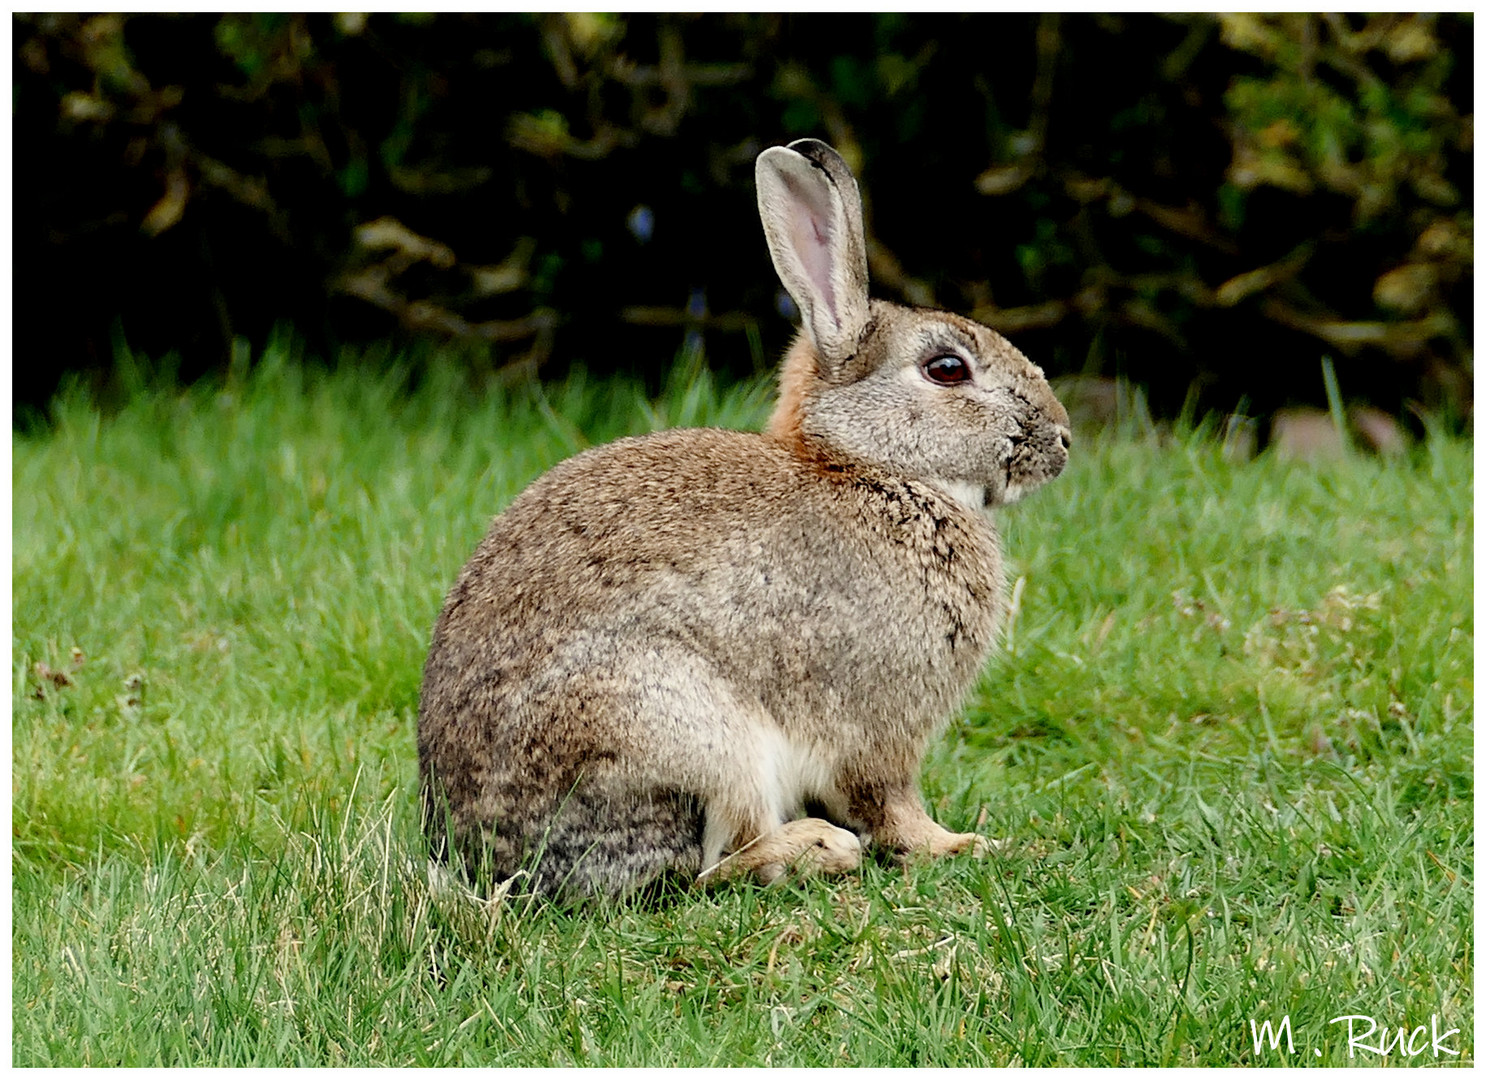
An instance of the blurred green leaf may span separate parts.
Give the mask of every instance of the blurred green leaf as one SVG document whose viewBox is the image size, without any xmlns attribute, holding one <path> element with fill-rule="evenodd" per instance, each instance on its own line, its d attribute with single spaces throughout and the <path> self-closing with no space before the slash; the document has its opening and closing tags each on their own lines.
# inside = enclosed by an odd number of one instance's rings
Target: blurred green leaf
<svg viewBox="0 0 1486 1080">
<path fill-rule="evenodd" d="M 742 373 L 784 350 L 794 325 L 780 308 L 752 208 L 752 157 L 762 146 L 806 135 L 834 142 L 864 178 L 874 288 L 885 298 L 970 312 L 1003 330 L 1050 372 L 1118 372 L 1147 388 L 1154 413 L 1182 410 L 1196 385 L 1204 408 L 1269 410 L 1285 403 L 1284 371 L 1321 350 L 1345 359 L 1347 391 L 1396 413 L 1417 407 L 1468 415 L 1473 387 L 1472 23 L 1464 14 L 916 15 L 573 13 L 338 15 L 235 12 L 197 15 L 15 15 L 16 203 L 29 209 L 17 242 L 17 349 L 58 359 L 35 370 L 43 399 L 67 365 L 108 364 L 114 324 L 158 353 L 182 347 L 184 378 L 215 369 L 235 336 L 259 340 L 279 321 L 326 327 L 321 345 L 387 334 L 466 342 L 526 371 L 642 354 L 660 364 L 682 347 L 686 298 L 704 282 L 713 309 L 702 332 L 709 362 Z M 609 243 L 641 205 L 652 222 L 644 243 Z M 601 295 L 608 318 L 572 318 Z M 358 249 L 359 234 L 397 242 Z"/>
</svg>

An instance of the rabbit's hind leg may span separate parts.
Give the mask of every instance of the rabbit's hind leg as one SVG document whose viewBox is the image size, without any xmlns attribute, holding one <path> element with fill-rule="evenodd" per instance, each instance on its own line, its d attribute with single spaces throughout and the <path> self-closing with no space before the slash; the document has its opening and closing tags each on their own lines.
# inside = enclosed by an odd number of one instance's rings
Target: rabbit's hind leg
<svg viewBox="0 0 1486 1080">
<path fill-rule="evenodd" d="M 568 798 L 534 845 L 537 854 L 531 869 L 535 891 L 548 893 L 622 895 L 649 884 L 669 871 L 692 875 L 701 867 L 702 806 L 697 798 L 680 792 L 658 791 L 613 796 L 581 787 Z"/>
<path fill-rule="evenodd" d="M 788 822 L 748 843 L 702 872 L 697 879 L 698 884 L 708 885 L 751 874 L 766 884 L 776 881 L 789 870 L 802 874 L 818 873 L 835 874 L 850 872 L 860 866 L 862 854 L 860 842 L 855 834 L 819 818 L 803 818 Z"/>
</svg>

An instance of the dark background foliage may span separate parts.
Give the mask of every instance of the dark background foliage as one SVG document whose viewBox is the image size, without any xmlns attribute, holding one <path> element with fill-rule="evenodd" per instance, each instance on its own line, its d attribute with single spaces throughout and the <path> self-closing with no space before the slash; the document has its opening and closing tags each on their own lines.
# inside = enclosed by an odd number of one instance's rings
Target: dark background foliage
<svg viewBox="0 0 1486 1080">
<path fill-rule="evenodd" d="M 1003 331 L 1052 374 L 1121 375 L 1145 386 L 1156 411 L 1270 409 L 1325 401 L 1319 357 L 1331 355 L 1344 394 L 1398 413 L 1411 406 L 1468 416 L 1472 377 L 1472 24 L 1470 15 L 1264 16 L 966 15 L 46 15 L 14 16 L 15 394 L 21 408 L 44 402 L 66 370 L 108 373 L 120 342 L 150 356 L 174 352 L 182 379 L 219 369 L 287 324 L 313 354 L 380 342 L 458 342 L 476 373 L 557 375 L 573 364 L 659 379 L 686 341 L 704 343 L 710 364 L 739 374 L 770 365 L 792 332 L 753 209 L 752 161 L 763 146 L 810 134 L 834 143 L 863 180 L 875 292 L 885 297 L 961 310 Z"/>
</svg>

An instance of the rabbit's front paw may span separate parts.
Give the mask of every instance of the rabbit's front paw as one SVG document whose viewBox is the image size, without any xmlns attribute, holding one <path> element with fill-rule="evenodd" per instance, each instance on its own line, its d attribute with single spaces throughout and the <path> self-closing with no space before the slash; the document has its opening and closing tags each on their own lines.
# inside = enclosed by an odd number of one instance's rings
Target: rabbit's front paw
<svg viewBox="0 0 1486 1080">
<path fill-rule="evenodd" d="M 884 822 L 875 835 L 878 843 L 897 853 L 900 860 L 907 861 L 916 858 L 938 858 L 952 855 L 967 854 L 981 857 L 1004 845 L 1005 841 L 993 841 L 974 833 L 951 833 L 929 818 L 916 798 L 905 798 L 888 804 Z"/>
<path fill-rule="evenodd" d="M 949 855 L 967 854 L 976 857 L 983 857 L 1000 845 L 976 833 L 955 834 L 944 831 L 938 836 L 932 838 L 926 850 L 929 855 L 936 858 Z"/>
</svg>

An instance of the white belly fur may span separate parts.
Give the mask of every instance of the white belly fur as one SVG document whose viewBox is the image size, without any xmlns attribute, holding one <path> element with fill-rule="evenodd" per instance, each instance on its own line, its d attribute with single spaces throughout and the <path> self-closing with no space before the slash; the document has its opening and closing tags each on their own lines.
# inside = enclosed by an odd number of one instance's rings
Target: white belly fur
<svg viewBox="0 0 1486 1080">
<path fill-rule="evenodd" d="M 833 784 L 834 762 L 815 747 L 790 740 L 784 733 L 772 726 L 754 730 L 750 756 L 752 791 L 732 793 L 709 801 L 704 838 L 704 866 L 711 866 L 725 854 L 740 829 L 745 828 L 745 818 L 765 827 L 765 833 L 803 815 L 807 801 L 820 802 L 838 821 L 844 813 L 844 800 Z"/>
</svg>

